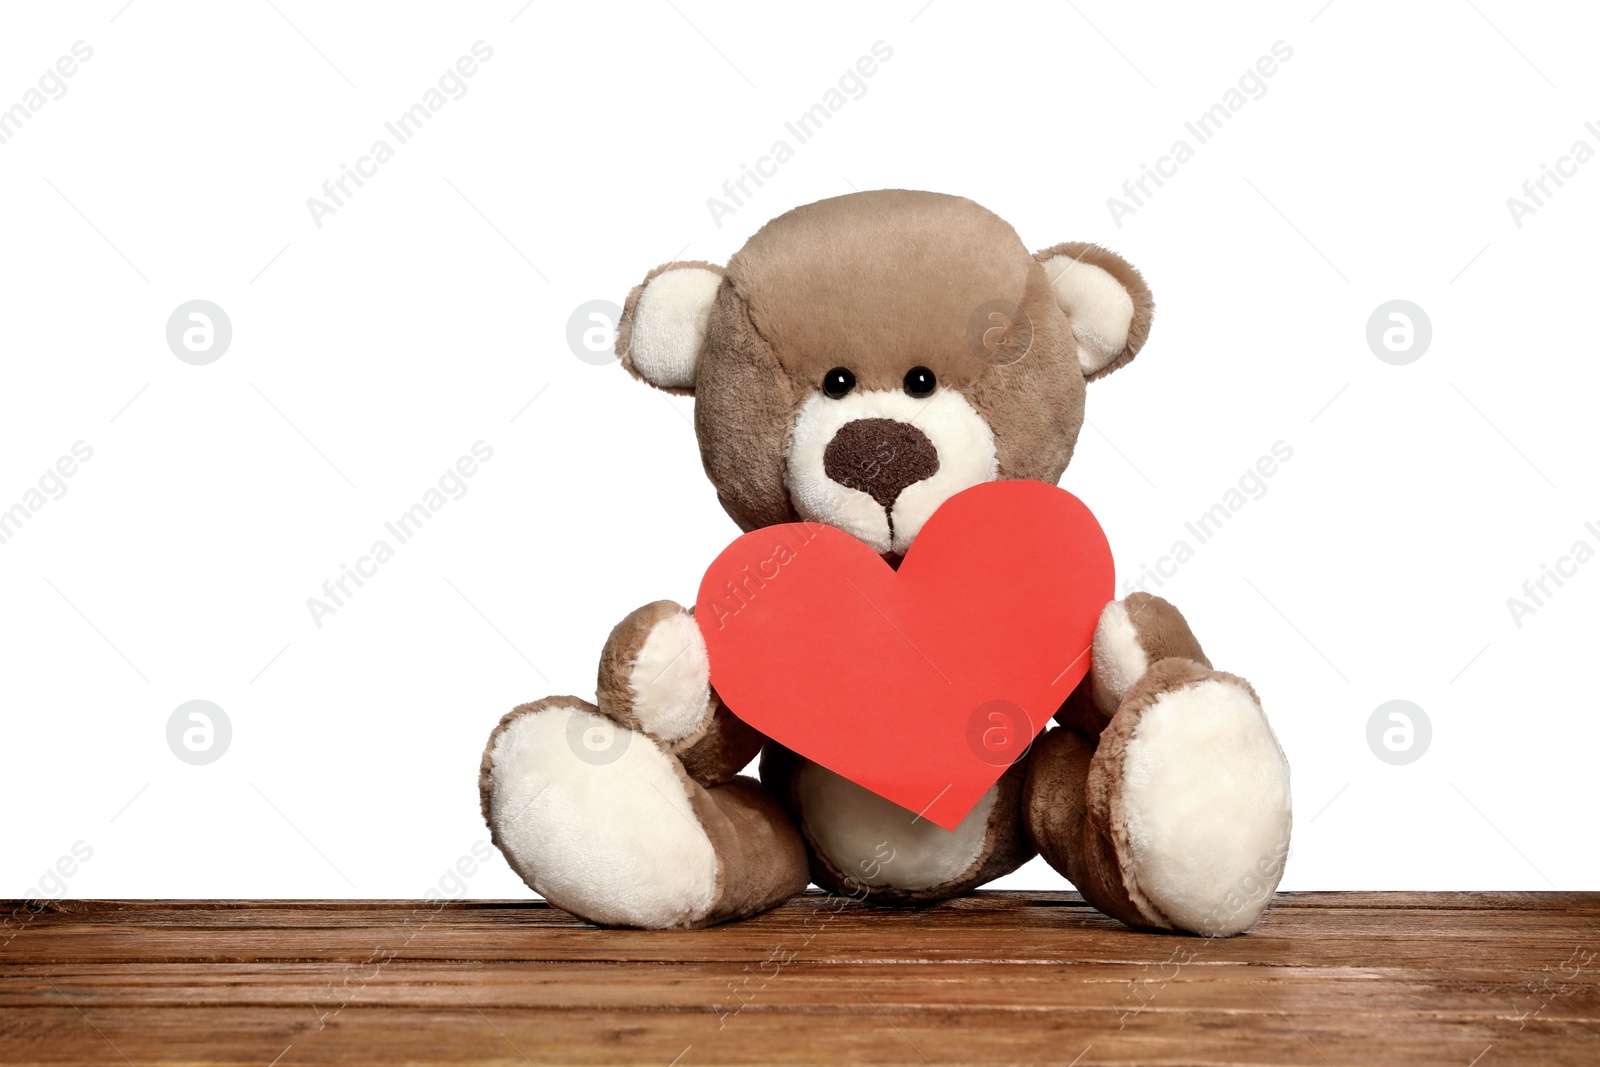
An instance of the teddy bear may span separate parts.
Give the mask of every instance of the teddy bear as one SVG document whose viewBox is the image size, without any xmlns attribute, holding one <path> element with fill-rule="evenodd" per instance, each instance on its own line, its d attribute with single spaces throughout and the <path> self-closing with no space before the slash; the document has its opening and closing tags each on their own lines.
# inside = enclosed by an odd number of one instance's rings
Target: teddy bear
<svg viewBox="0 0 1600 1067">
<path fill-rule="evenodd" d="M 523 880 L 550 903 L 598 926 L 694 929 L 757 915 L 816 885 L 878 905 L 925 906 L 969 892 L 1040 854 L 1098 910 L 1133 928 L 1223 937 L 1249 930 L 1270 903 L 1288 853 L 1291 813 L 1288 764 L 1250 683 L 1214 668 L 1181 614 L 1167 600 L 1137 591 L 1100 609 L 1086 675 L 1041 734 L 950 831 L 757 734 L 713 689 L 706 645 L 691 609 L 667 599 L 644 605 L 615 627 L 601 650 L 595 700 L 556 695 L 515 707 L 493 729 L 480 765 L 480 803 L 494 843 Z M 855 537 L 896 566 L 940 504 L 965 489 L 1001 478 L 1058 483 L 1083 425 L 1086 386 L 1131 362 L 1147 340 L 1155 302 L 1141 274 L 1117 254 L 1091 243 L 1067 242 L 1030 253 L 1010 224 L 967 198 L 915 190 L 856 192 L 796 208 L 765 224 L 724 266 L 677 261 L 652 269 L 626 299 L 615 337 L 621 366 L 644 384 L 695 398 L 694 427 L 705 471 L 725 511 L 744 532 L 791 521 L 826 524 Z M 738 773 L 760 754 L 759 781 Z"/>
</svg>

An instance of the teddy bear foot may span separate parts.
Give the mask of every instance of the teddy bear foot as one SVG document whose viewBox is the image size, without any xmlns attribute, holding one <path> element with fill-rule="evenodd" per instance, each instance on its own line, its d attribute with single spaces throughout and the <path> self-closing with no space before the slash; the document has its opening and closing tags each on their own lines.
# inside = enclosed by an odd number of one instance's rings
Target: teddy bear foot
<svg viewBox="0 0 1600 1067">
<path fill-rule="evenodd" d="M 1288 765 L 1250 685 L 1238 678 L 1180 658 L 1158 661 L 1127 698 L 1101 738 L 1090 775 L 1090 792 L 1102 784 L 1108 818 L 1127 884 L 1167 927 L 1210 936 L 1228 936 L 1250 928 L 1265 910 L 1281 876 L 1288 849 L 1291 815 Z"/>
<path fill-rule="evenodd" d="M 514 709 L 497 727 L 485 752 L 480 780 L 484 814 L 495 843 L 525 882 L 552 904 L 596 925 L 692 929 L 759 913 L 801 892 L 808 881 L 803 845 L 793 825 L 758 783 L 740 776 L 710 788 L 689 777 L 680 761 L 648 735 L 617 725 L 584 700 L 554 696 Z"/>
<path fill-rule="evenodd" d="M 576 697 L 552 697 L 518 707 L 503 718 L 488 742 L 479 776 L 483 811 L 494 842 L 524 881 L 550 903 L 598 925 L 671 929 L 704 926 L 759 913 L 802 891 L 808 880 L 804 847 L 791 821 L 758 783 L 735 775 L 759 750 L 762 738 L 730 714 L 710 690 L 705 649 L 691 616 L 678 605 L 664 601 L 637 610 L 613 631 L 601 659 L 597 706 Z"/>
<path fill-rule="evenodd" d="M 1241 679 L 1177 657 L 1158 660 L 1132 688 L 1096 742 L 1072 729 L 1051 730 L 1037 742 L 1026 795 L 1026 816 L 1039 851 L 1099 909 L 1135 927 L 1226 937 L 1250 929 L 1265 910 L 1282 875 L 1291 824 L 1288 766 L 1251 688 Z"/>
</svg>

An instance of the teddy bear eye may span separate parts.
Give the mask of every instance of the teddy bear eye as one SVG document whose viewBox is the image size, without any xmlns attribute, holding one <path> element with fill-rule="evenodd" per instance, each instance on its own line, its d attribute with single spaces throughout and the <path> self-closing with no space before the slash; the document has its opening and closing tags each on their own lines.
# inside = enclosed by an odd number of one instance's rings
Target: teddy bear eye
<svg viewBox="0 0 1600 1067">
<path fill-rule="evenodd" d="M 903 382 L 906 393 L 914 398 L 922 398 L 932 395 L 937 385 L 935 374 L 928 368 L 919 366 L 908 371 Z"/>
<path fill-rule="evenodd" d="M 837 367 L 830 370 L 825 374 L 822 387 L 825 394 L 829 397 L 835 399 L 842 398 L 854 388 L 856 383 L 856 377 L 850 370 L 842 367 Z"/>
</svg>

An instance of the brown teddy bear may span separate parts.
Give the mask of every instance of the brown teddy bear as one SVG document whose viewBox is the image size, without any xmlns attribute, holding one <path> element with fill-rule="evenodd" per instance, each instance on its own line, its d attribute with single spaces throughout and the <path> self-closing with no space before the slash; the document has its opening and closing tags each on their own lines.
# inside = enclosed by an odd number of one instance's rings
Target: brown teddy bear
<svg viewBox="0 0 1600 1067">
<path fill-rule="evenodd" d="M 1248 929 L 1267 906 L 1286 859 L 1291 818 L 1288 765 L 1249 683 L 1213 668 L 1180 613 L 1165 600 L 1139 592 L 1104 606 L 1092 643 L 1090 671 L 1045 731 L 950 832 L 761 737 L 722 705 L 710 684 L 706 647 L 690 611 L 668 600 L 645 605 L 615 627 L 601 655 L 596 701 L 554 696 L 514 708 L 491 734 L 480 771 L 481 804 L 495 843 L 528 885 L 554 904 L 598 925 L 697 928 L 757 914 L 799 894 L 809 882 L 885 904 L 924 905 L 970 891 L 1040 854 L 1096 907 L 1134 927 L 1224 936 Z M 695 426 L 705 469 L 725 510 L 744 530 L 803 520 L 842 528 L 896 565 L 936 507 L 957 492 L 990 479 L 1059 480 L 1083 425 L 1086 384 L 1130 362 L 1148 337 L 1154 302 L 1140 274 L 1112 251 L 1075 241 L 1030 254 L 1008 223 L 964 197 L 896 190 L 850 194 L 797 208 L 766 224 L 728 263 L 674 262 L 653 270 L 628 297 L 616 338 L 623 367 L 652 386 L 695 397 Z M 761 782 L 736 775 L 760 751 Z"/>
</svg>

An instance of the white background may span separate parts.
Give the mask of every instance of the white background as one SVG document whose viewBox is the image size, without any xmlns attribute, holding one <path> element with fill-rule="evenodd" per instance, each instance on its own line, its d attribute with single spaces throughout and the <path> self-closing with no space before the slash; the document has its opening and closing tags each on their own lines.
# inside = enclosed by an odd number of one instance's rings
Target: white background
<svg viewBox="0 0 1600 1067">
<path fill-rule="evenodd" d="M 106 0 L 96 4 L 8 6 L 0 30 L 0 107 L 10 107 L 79 39 L 94 55 L 1 149 L 0 508 L 10 507 L 79 439 L 95 454 L 0 550 L 4 706 L 0 896 L 305 896 L 528 895 L 498 856 L 459 882 L 443 876 L 483 838 L 475 780 L 484 738 L 512 705 L 551 693 L 591 694 L 600 643 L 625 612 L 658 596 L 692 599 L 700 571 L 736 532 L 702 475 L 684 401 L 577 359 L 566 343 L 567 317 L 585 300 L 620 300 L 651 266 L 680 257 L 723 261 L 769 216 L 852 188 L 919 187 L 968 195 L 1008 218 L 1033 248 L 1081 238 L 1113 246 L 1145 272 L 1160 304 L 1150 345 L 1133 365 L 1090 389 L 1089 421 L 1064 484 L 1096 508 L 1127 576 L 1153 561 L 1280 439 L 1294 457 L 1166 586 L 1217 663 L 1255 683 L 1290 758 L 1298 823 L 1284 888 L 1592 888 L 1600 886 L 1594 827 L 1594 657 L 1600 562 L 1588 564 L 1518 628 L 1505 603 L 1600 520 L 1594 473 L 1596 160 L 1516 227 L 1505 202 L 1600 120 L 1592 12 L 1503 2 L 1188 5 L 907 3 L 794 8 L 679 0 L 634 4 L 327 5 Z M 495 454 L 428 526 L 319 629 L 305 606 L 479 439 Z M 319 229 L 305 206 L 481 38 L 495 52 L 453 101 Z M 705 205 L 881 39 L 894 54 L 815 138 L 719 228 Z M 1106 205 L 1280 39 L 1294 56 L 1151 200 L 1117 226 Z M 196 297 L 226 309 L 234 341 L 215 364 L 188 366 L 166 347 L 167 316 Z M 167 749 L 168 715 L 197 697 L 225 708 L 234 736 L 220 761 L 191 767 Z M 1369 314 L 1396 297 L 1426 309 L 1432 346 L 1410 366 L 1381 363 L 1364 339 Z M 1391 767 L 1367 748 L 1367 717 L 1395 697 L 1425 708 L 1434 738 L 1417 762 Z M 80 840 L 93 854 L 58 885 L 40 877 Z M 1037 860 L 1004 884 L 1060 888 L 1063 880 Z"/>
</svg>

